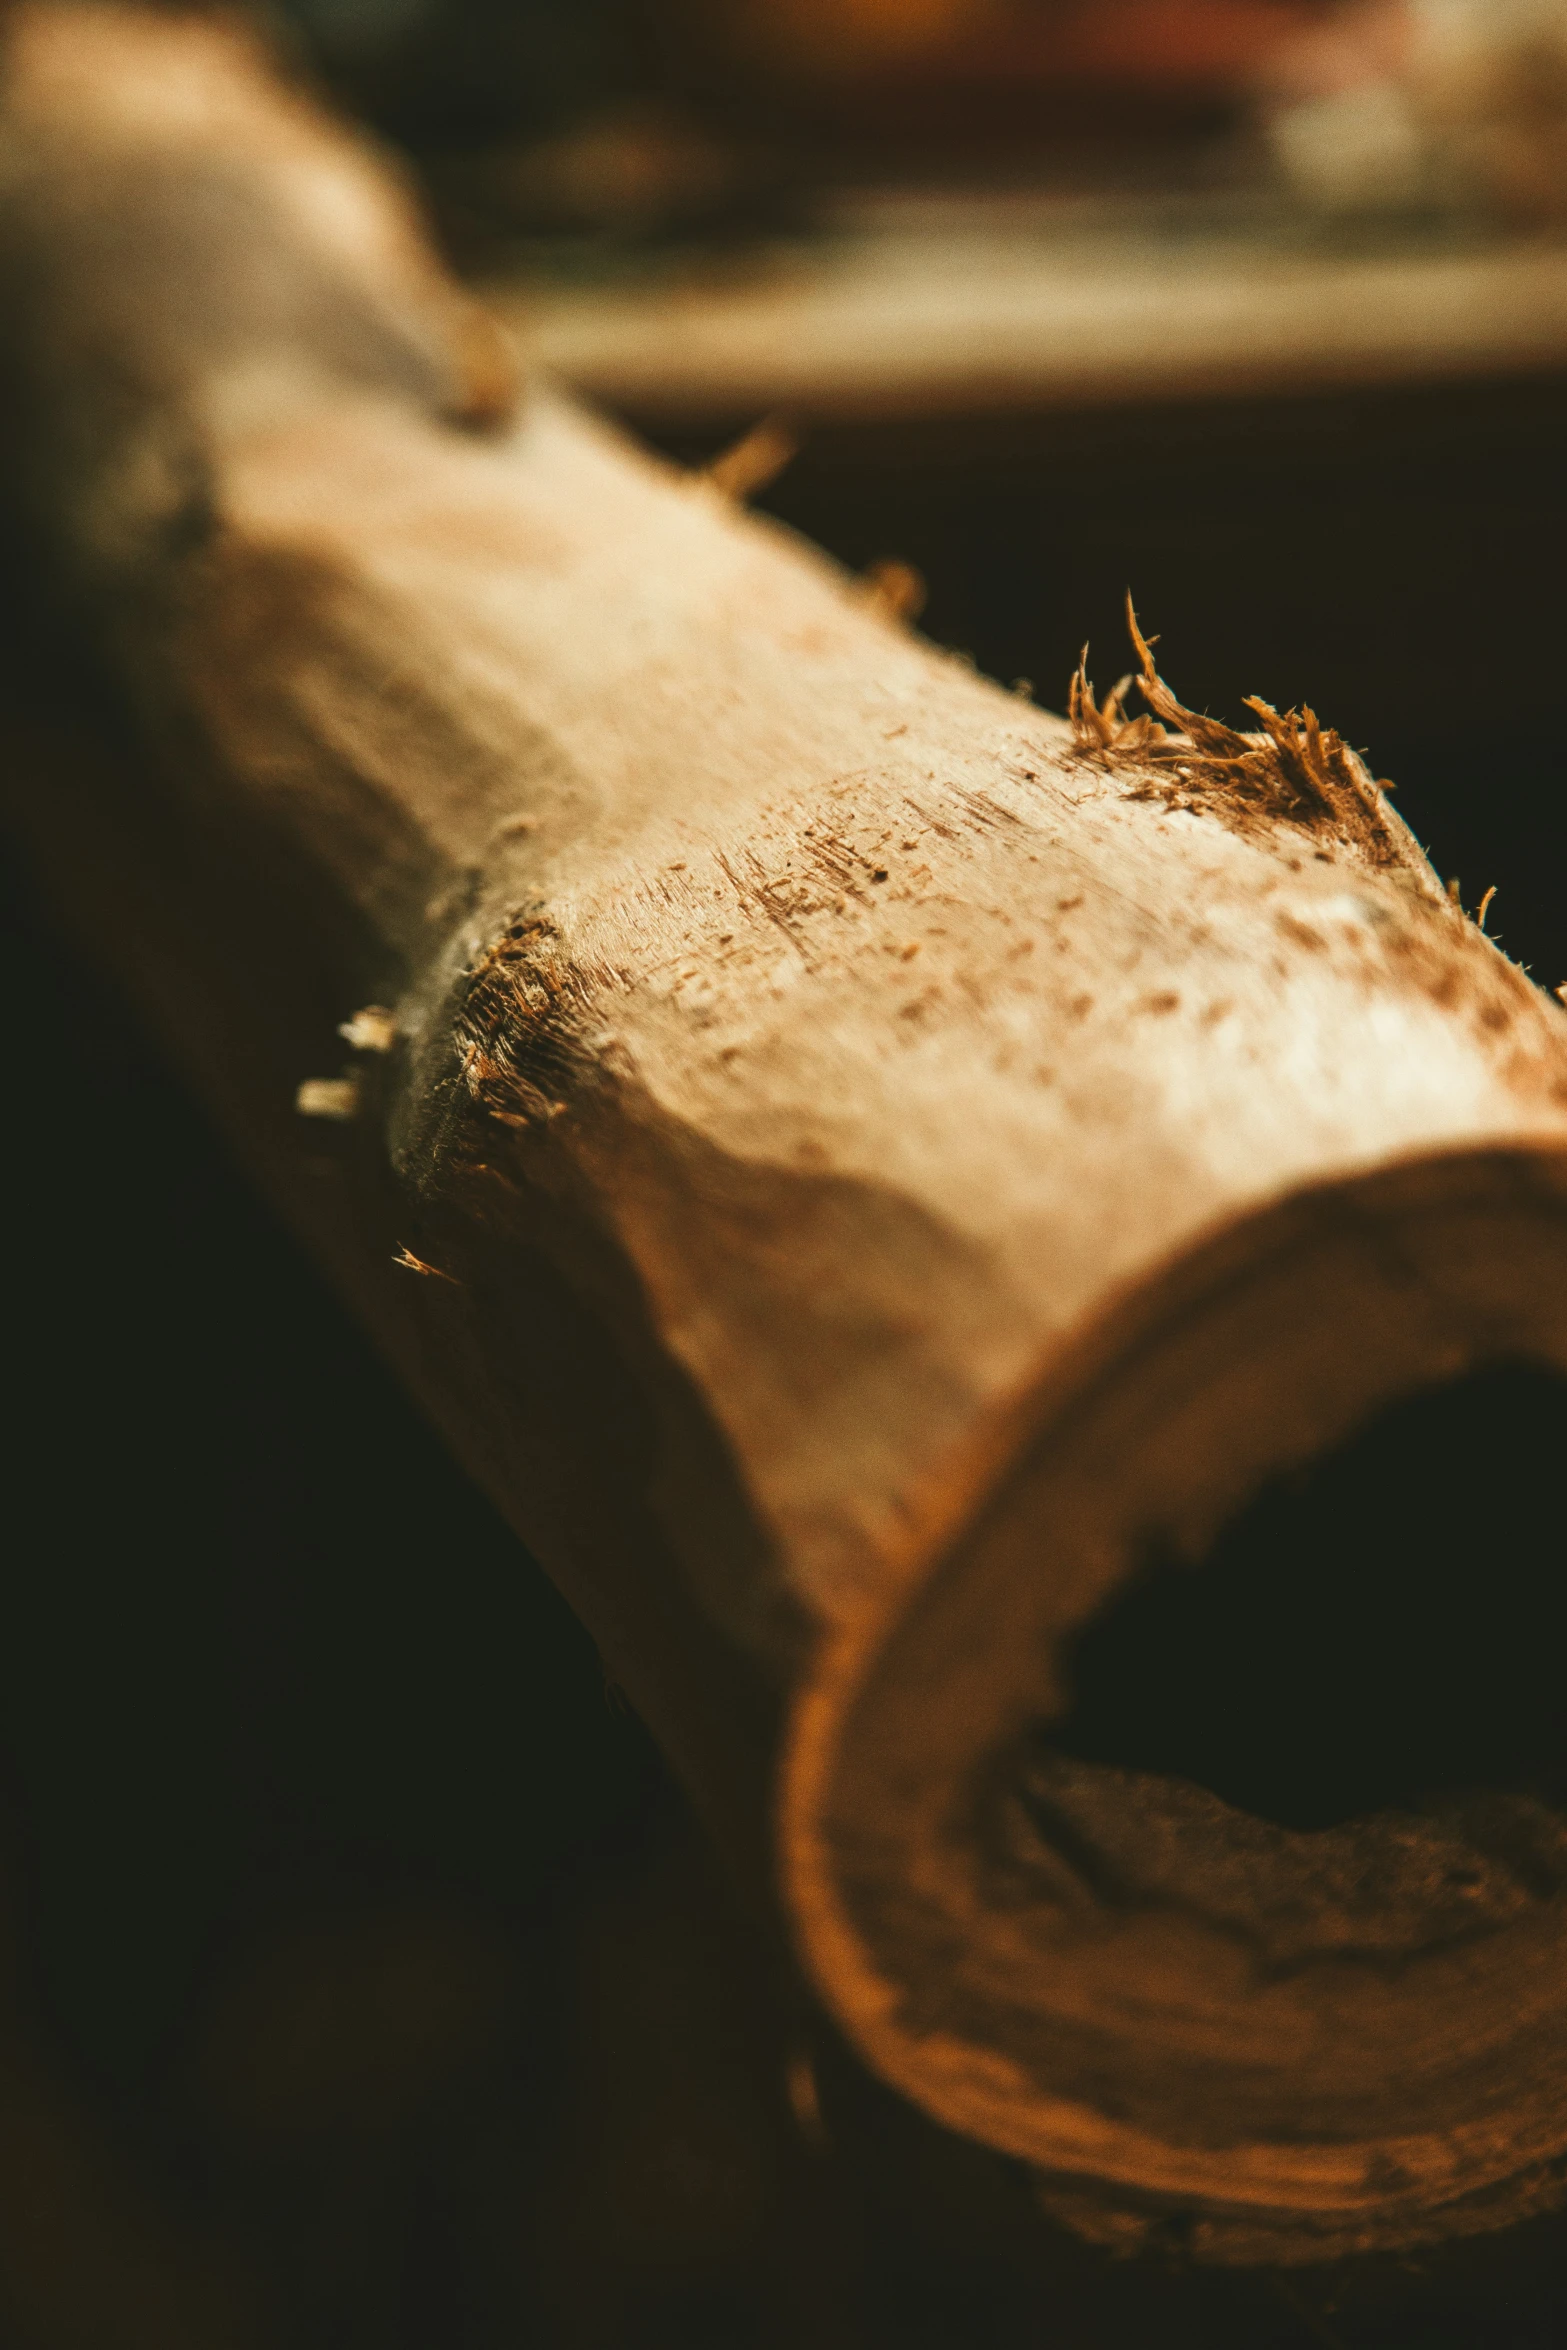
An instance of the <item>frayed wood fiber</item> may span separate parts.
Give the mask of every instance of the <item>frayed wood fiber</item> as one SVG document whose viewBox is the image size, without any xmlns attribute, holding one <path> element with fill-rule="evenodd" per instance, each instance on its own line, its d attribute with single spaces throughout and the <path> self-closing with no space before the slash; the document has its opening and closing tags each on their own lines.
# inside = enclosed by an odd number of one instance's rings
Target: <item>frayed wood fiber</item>
<svg viewBox="0 0 1567 2350">
<path fill-rule="evenodd" d="M 1378 868 L 1399 867 L 1426 886 L 1430 868 L 1405 828 L 1392 820 L 1384 795 L 1392 786 L 1374 779 L 1358 755 L 1308 707 L 1282 714 L 1258 696 L 1244 699 L 1261 722 L 1259 729 L 1244 733 L 1184 706 L 1159 675 L 1129 596 L 1126 615 L 1140 671 L 1123 677 L 1100 704 L 1086 673 L 1087 647 L 1069 686 L 1068 715 L 1080 754 L 1122 772 L 1143 770 L 1138 787 L 1172 809 L 1200 810 L 1236 827 L 1289 825 L 1326 839 Z M 1147 710 L 1128 719 L 1124 705 L 1133 689 L 1141 694 Z"/>
</svg>

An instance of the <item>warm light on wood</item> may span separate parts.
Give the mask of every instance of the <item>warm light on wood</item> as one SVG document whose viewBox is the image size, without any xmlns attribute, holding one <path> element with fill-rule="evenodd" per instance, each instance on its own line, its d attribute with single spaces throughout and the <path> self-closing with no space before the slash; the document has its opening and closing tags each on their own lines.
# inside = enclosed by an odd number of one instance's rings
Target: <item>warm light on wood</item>
<svg viewBox="0 0 1567 2350">
<path fill-rule="evenodd" d="M 1079 680 L 1069 723 L 1004 693 L 913 636 L 889 599 L 537 387 L 507 421 L 471 324 L 373 169 L 211 26 L 55 8 L 14 19 L 0 222 L 13 282 L 3 333 L 12 467 L 73 632 L 115 679 L 124 721 L 111 738 L 28 679 L 11 686 L 9 795 L 63 908 L 138 995 L 256 1171 L 471 1469 L 560 1581 L 752 1884 L 769 1875 L 816 1989 L 884 2078 L 944 2122 L 1029 2162 L 1053 2207 L 1115 2242 L 1176 2211 L 1199 2259 L 1304 2260 L 1499 2226 L 1553 2199 L 1567 2146 L 1567 1830 L 1525 1789 L 1502 1841 L 1461 1803 L 1297 1833 L 1179 1779 L 1049 1755 L 1076 1638 L 1151 1556 L 1195 1559 L 1272 1477 L 1310 1465 L 1388 1406 L 1498 1361 L 1567 1371 L 1567 1018 L 1454 906 L 1357 755 L 1312 714 L 1269 711 L 1244 735 L 1181 705 L 1142 645 L 1144 717 Z"/>
</svg>

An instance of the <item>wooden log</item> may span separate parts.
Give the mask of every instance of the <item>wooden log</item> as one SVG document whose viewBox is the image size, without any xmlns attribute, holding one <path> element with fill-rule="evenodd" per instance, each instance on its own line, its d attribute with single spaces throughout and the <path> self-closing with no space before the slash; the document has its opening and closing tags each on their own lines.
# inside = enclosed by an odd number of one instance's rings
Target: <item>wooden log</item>
<svg viewBox="0 0 1567 2350">
<path fill-rule="evenodd" d="M 1048 1741 L 1069 1700 L 1072 1641 L 1157 1549 L 1194 1558 L 1269 1479 L 1312 1462 L 1388 1405 L 1489 1362 L 1567 1367 L 1567 1026 L 1449 899 L 1359 760 L 1307 713 L 1239 735 L 1176 704 L 1145 654 L 1145 719 L 1076 685 L 1066 722 L 1008 696 L 906 632 L 826 561 L 536 387 L 507 420 L 495 357 L 371 164 L 210 23 L 43 7 L 12 17 L 0 128 L 9 474 L 66 641 L 112 681 L 92 705 L 38 657 L 10 686 L 11 804 L 60 900 L 173 1041 L 244 1155 L 590 1626 L 741 1867 L 768 1872 L 770 1783 L 782 1755 L 777 1872 L 811 1977 L 869 2061 L 930 2114 L 1035 2166 L 1047 2201 L 1088 2233 L 1127 2243 L 1172 2210 L 1201 2258 L 1310 2259 L 1500 2226 L 1558 2195 L 1567 2147 L 1567 1828 L 1540 1795 L 1435 1803 L 1306 1834 L 1251 1817 L 1183 1780 L 1071 1760 Z"/>
</svg>

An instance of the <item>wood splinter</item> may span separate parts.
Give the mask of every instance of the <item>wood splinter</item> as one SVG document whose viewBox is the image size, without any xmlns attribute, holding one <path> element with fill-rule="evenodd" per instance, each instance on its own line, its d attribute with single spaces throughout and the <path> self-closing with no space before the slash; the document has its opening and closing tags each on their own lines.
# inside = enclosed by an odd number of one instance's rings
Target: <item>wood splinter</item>
<svg viewBox="0 0 1567 2350">
<path fill-rule="evenodd" d="M 494 352 L 376 165 L 211 22 L 59 6 L 11 13 L 0 121 L 0 237 L 9 485 L 53 579 L 65 641 L 95 648 L 119 701 L 88 720 L 35 669 L 12 687 L 12 811 L 63 905 L 175 1045 L 249 1162 L 574 1604 L 741 1866 L 764 1864 L 774 1784 L 782 1903 L 819 1992 L 873 2067 L 939 2120 L 1030 2164 L 1051 2207 L 1091 2235 L 1128 2243 L 1172 2212 L 1201 2260 L 1315 2259 L 1498 2227 L 1558 2197 L 1567 2157 L 1567 1824 L 1538 1794 L 1374 1816 L 1309 1835 L 1250 1817 L 1194 1785 L 1056 1752 L 1076 1637 L 1154 1554 L 1194 1559 L 1270 1479 L 1313 1462 L 1394 1402 L 1497 1361 L 1567 1369 L 1567 1021 L 1453 906 L 1359 759 L 1306 712 L 1239 734 L 1178 705 L 1139 639 L 1146 719 L 1075 685 L 1069 724 L 995 688 L 878 613 L 830 563 L 536 387 L 507 421 Z M 329 1165 L 292 1108 L 355 1006 L 385 1006 L 396 1035 Z"/>
</svg>

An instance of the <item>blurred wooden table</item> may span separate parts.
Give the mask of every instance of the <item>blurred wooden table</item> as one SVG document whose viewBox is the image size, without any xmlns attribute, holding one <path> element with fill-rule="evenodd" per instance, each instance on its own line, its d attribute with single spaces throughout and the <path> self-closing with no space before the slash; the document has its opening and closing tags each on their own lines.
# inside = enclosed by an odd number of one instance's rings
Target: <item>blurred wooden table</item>
<svg viewBox="0 0 1567 2350">
<path fill-rule="evenodd" d="M 1192 236 L 1067 220 L 1049 234 L 1021 211 L 1016 229 L 907 225 L 761 254 L 748 264 L 650 272 L 639 282 L 545 291 L 503 289 L 502 302 L 534 358 L 593 399 L 654 429 L 717 427 L 780 405 L 820 424 L 1051 411 L 1080 407 L 1454 383 L 1567 368 L 1567 248 L 1542 245 L 1357 252 L 1210 235 Z"/>
</svg>

